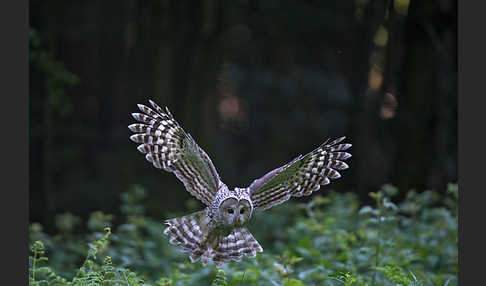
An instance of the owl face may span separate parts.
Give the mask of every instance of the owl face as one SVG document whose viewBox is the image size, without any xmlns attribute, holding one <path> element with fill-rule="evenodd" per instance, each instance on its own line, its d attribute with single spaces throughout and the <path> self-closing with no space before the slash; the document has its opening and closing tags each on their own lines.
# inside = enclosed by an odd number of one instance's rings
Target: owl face
<svg viewBox="0 0 486 286">
<path fill-rule="evenodd" d="M 238 200 L 234 198 L 229 198 L 224 200 L 219 207 L 219 218 L 220 222 L 226 226 L 233 226 L 231 227 L 241 226 L 248 222 L 251 216 L 252 212 L 252 208 L 250 203 L 247 199 L 242 199 Z"/>
</svg>

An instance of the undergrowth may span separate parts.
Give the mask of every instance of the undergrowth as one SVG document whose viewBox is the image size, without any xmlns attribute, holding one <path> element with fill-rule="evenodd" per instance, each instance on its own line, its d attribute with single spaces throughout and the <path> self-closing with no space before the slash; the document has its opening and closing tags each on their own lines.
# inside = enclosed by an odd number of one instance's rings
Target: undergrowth
<svg viewBox="0 0 486 286">
<path fill-rule="evenodd" d="M 123 204 L 121 208 L 125 223 L 112 228 L 113 215 L 95 211 L 85 223 L 89 233 L 85 235 L 76 235 L 75 230 L 82 223 L 79 218 L 69 213 L 61 214 L 55 218 L 59 234 L 52 236 L 44 233 L 40 224 L 34 223 L 30 225 L 29 285 L 140 285 L 174 286 L 185 285 L 278 285 L 289 286 L 312 285 L 358 286 L 365 285 L 435 285 L 448 286 L 457 285 L 458 258 L 457 245 L 457 208 L 458 188 L 456 184 L 449 184 L 446 195 L 441 196 L 435 191 L 418 192 L 411 190 L 400 204 L 395 204 L 392 199 L 399 191 L 391 185 L 385 185 L 378 191 L 370 194 L 375 204 L 361 207 L 355 195 L 350 193 L 323 192 L 315 195 L 309 203 L 304 204 L 291 201 L 262 213 L 255 213 L 249 228 L 265 250 L 254 259 L 245 258 L 239 263 L 231 262 L 218 269 L 212 265 L 203 268 L 200 262 L 192 264 L 185 254 L 178 252 L 162 233 L 165 227 L 160 219 L 156 220 L 145 215 L 143 203 L 146 193 L 140 186 L 134 186 L 121 197 Z M 167 217 L 183 215 L 178 212 Z"/>
</svg>

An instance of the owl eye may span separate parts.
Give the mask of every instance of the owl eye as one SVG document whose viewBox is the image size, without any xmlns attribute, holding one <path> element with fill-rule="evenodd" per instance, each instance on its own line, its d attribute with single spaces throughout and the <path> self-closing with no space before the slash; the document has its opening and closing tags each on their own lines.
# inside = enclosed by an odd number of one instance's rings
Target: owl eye
<svg viewBox="0 0 486 286">
<path fill-rule="evenodd" d="M 240 209 L 240 214 L 244 214 L 245 210 L 245 208 L 241 208 L 243 209 Z"/>
<path fill-rule="evenodd" d="M 234 210 L 233 209 L 229 209 L 226 211 L 230 214 L 233 214 L 234 212 Z"/>
</svg>

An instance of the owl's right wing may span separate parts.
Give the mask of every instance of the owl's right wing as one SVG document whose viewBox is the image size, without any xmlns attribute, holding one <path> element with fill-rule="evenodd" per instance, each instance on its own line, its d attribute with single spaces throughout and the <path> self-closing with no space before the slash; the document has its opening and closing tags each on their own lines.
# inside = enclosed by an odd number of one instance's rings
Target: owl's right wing
<svg viewBox="0 0 486 286">
<path fill-rule="evenodd" d="M 255 209 L 264 210 L 287 201 L 292 196 L 297 197 L 309 195 L 314 191 L 317 191 L 321 185 L 325 185 L 330 183 L 330 179 L 337 179 L 341 176 L 338 170 L 348 169 L 348 165 L 342 161 L 352 156 L 351 154 L 344 151 L 350 148 L 352 144 L 340 144 L 346 137 L 342 137 L 330 142 L 326 141 L 313 151 L 303 156 L 301 155 L 290 162 L 268 173 L 261 178 L 256 180 L 249 186 L 251 198 Z"/>
<path fill-rule="evenodd" d="M 218 174 L 208 155 L 200 148 L 192 137 L 181 128 L 167 108 L 165 112 L 154 102 L 150 100 L 153 109 L 141 104 L 138 104 L 139 109 L 144 113 L 132 113 L 132 116 L 141 123 L 132 124 L 128 126 L 131 131 L 138 134 L 131 135 L 130 139 L 137 143 L 143 143 L 137 147 L 140 152 L 146 154 L 146 160 L 152 163 L 155 167 L 175 174 L 178 179 L 182 181 L 187 191 L 207 205 L 211 204 L 221 182 Z"/>
</svg>

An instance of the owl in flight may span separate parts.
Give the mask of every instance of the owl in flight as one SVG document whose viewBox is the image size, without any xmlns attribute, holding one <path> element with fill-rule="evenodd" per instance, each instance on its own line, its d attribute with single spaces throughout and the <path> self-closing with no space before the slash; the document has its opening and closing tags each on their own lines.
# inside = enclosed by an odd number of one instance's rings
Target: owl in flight
<svg viewBox="0 0 486 286">
<path fill-rule="evenodd" d="M 154 102 L 150 100 L 151 108 L 139 103 L 138 107 L 142 113 L 131 113 L 138 122 L 127 127 L 134 133 L 129 139 L 140 144 L 137 148 L 154 167 L 173 173 L 182 181 L 187 191 L 205 204 L 205 209 L 188 215 L 166 220 L 167 227 L 164 232 L 169 238 L 170 243 L 175 245 L 181 250 L 188 253 L 191 263 L 200 260 L 204 266 L 210 261 L 219 266 L 232 260 L 240 261 L 243 256 L 255 257 L 257 252 L 263 252 L 262 247 L 245 226 L 251 218 L 254 211 L 261 211 L 282 203 L 293 197 L 306 196 L 319 189 L 321 185 L 329 184 L 331 180 L 341 178 L 339 171 L 349 168 L 343 160 L 352 156 L 345 151 L 352 145 L 341 143 L 345 137 L 325 142 L 308 154 L 299 156 L 282 166 L 253 181 L 248 187 L 230 189 L 221 180 L 208 155 L 197 144 L 190 134 L 184 131 L 167 108 L 163 110 Z"/>
</svg>

